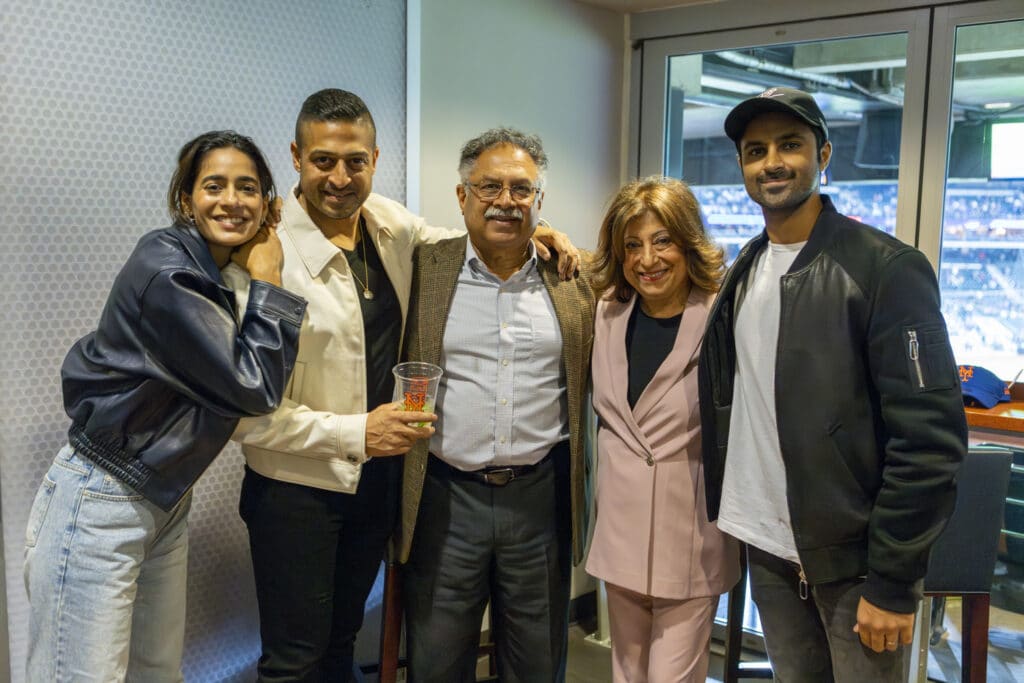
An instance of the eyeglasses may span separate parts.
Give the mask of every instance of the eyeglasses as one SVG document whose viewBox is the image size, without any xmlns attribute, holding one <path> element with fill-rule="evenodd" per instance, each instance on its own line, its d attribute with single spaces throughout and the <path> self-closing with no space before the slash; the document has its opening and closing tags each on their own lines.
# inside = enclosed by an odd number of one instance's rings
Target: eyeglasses
<svg viewBox="0 0 1024 683">
<path fill-rule="evenodd" d="M 510 197 L 516 202 L 521 203 L 531 201 L 541 187 L 523 184 L 519 184 L 508 186 L 494 182 L 489 182 L 474 183 L 466 181 L 463 184 L 470 189 L 482 201 L 491 202 L 497 200 L 506 189 L 510 192 Z"/>
</svg>

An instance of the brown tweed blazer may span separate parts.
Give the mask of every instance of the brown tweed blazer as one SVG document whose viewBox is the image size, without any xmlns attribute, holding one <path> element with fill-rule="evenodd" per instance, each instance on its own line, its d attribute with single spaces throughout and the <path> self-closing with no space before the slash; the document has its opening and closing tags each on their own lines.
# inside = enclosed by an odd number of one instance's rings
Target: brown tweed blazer
<svg viewBox="0 0 1024 683">
<path fill-rule="evenodd" d="M 576 564 L 582 560 L 587 518 L 585 495 L 586 466 L 584 451 L 584 421 L 593 334 L 594 299 L 588 264 L 582 264 L 579 278 L 566 282 L 558 279 L 556 258 L 546 262 L 538 259 L 538 267 L 556 312 L 563 340 L 562 361 L 566 376 L 571 459 L 570 467 L 573 557 Z M 439 363 L 445 327 L 458 277 L 464 262 L 468 237 L 460 237 L 418 247 L 413 258 L 414 268 L 404 350 L 405 360 Z M 405 455 L 403 485 L 401 526 L 398 530 L 399 561 L 406 562 L 409 556 L 421 498 L 428 453 L 428 440 L 421 440 Z"/>
</svg>

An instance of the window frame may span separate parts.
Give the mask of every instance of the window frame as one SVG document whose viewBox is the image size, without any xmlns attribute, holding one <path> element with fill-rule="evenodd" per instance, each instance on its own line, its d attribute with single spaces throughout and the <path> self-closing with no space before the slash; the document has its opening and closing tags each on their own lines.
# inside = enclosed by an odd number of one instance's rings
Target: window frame
<svg viewBox="0 0 1024 683">
<path fill-rule="evenodd" d="M 928 52 L 931 11 L 926 9 L 885 12 L 861 16 L 772 24 L 754 28 L 727 30 L 646 40 L 642 41 L 640 87 L 637 93 L 639 124 L 638 136 L 634 139 L 637 176 L 663 174 L 665 166 L 665 127 L 668 105 L 668 59 L 674 56 L 803 42 L 814 42 L 899 33 L 907 34 L 906 88 L 904 94 L 897 196 L 896 236 L 906 243 L 918 245 L 918 201 L 921 184 L 921 166 L 928 64 Z M 938 249 L 933 255 L 926 252 L 935 268 L 938 263 Z"/>
</svg>

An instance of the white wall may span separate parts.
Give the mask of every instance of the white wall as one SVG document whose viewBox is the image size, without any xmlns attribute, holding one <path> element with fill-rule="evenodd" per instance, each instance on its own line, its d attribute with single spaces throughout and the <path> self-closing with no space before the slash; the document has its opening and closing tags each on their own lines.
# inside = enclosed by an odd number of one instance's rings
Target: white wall
<svg viewBox="0 0 1024 683">
<path fill-rule="evenodd" d="M 5 242 L 0 254 L 0 281 L 5 300 L 0 336 L 0 469 L 3 576 L 0 593 L 0 681 L 23 681 L 29 612 L 22 577 L 25 530 L 34 493 L 68 431 L 59 388 L 59 364 L 73 341 L 93 328 L 115 274 L 142 233 L 169 223 L 163 199 L 178 149 L 190 138 L 206 130 L 231 127 L 254 137 L 267 156 L 281 192 L 296 182 L 288 148 L 303 98 L 323 87 L 343 87 L 361 94 L 375 115 L 383 154 L 374 183 L 377 190 L 401 201 L 405 188 L 405 1 L 321 0 L 181 3 L 144 3 L 122 0 L 77 3 L 54 0 L 6 0 L 0 4 L 0 129 L 0 227 Z M 185 677 L 203 683 L 252 680 L 259 651 L 258 627 L 246 532 L 236 512 L 243 465 L 237 447 L 230 446 L 196 485 L 191 517 Z M 6 628 L 10 638 L 10 663 L 6 662 Z"/>
<path fill-rule="evenodd" d="M 410 198 L 419 187 L 420 213 L 437 225 L 463 225 L 455 197 L 459 151 L 464 142 L 487 129 L 502 124 L 540 135 L 551 162 L 542 215 L 582 246 L 592 249 L 606 203 L 620 185 L 624 19 L 621 14 L 564 0 L 518 0 L 514 2 L 483 2 L 476 0 L 415 0 L 409 3 L 410 17 L 419 3 L 421 14 L 419 77 L 419 178 L 411 168 Z M 417 64 L 410 53 L 410 71 Z M 408 111 L 416 111 L 411 98 Z"/>
<path fill-rule="evenodd" d="M 620 14 L 564 0 L 518 0 L 514 2 L 482 2 L 475 0 L 409 0 L 408 16 L 421 18 L 418 36 L 410 35 L 408 83 L 413 87 L 408 99 L 410 146 L 419 134 L 419 166 L 411 168 L 407 187 L 411 201 L 419 197 L 419 206 L 410 206 L 437 225 L 463 225 L 455 194 L 459 153 L 464 142 L 491 127 L 509 125 L 541 136 L 550 161 L 542 215 L 582 247 L 593 248 L 606 204 L 620 185 L 623 165 L 623 73 L 626 19 Z M 573 596 L 593 589 L 594 582 L 578 567 L 574 575 Z M 420 49 L 419 70 L 413 53 Z M 415 165 L 415 153 L 410 150 L 410 163 Z"/>
</svg>

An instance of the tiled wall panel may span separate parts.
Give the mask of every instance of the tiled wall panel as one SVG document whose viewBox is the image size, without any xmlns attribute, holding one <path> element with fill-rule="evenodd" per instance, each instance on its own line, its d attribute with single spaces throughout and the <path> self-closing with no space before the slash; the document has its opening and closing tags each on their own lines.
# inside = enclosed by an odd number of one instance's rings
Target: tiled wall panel
<svg viewBox="0 0 1024 683">
<path fill-rule="evenodd" d="M 374 189 L 401 201 L 405 195 L 405 3 L 398 0 L 200 2 L 116 0 L 6 0 L 0 4 L 0 274 L 3 320 L 0 329 L 0 495 L 12 681 L 23 682 L 27 605 L 22 576 L 24 530 L 31 502 L 41 477 L 64 440 L 68 423 L 61 406 L 58 366 L 71 343 L 93 327 L 113 277 L 141 234 L 169 223 L 162 202 L 177 150 L 189 138 L 208 129 L 233 128 L 254 137 L 269 158 L 281 193 L 295 182 L 288 149 L 298 108 L 306 95 L 322 87 L 344 87 L 363 95 L 376 117 L 382 151 Z M 191 544 L 185 679 L 202 682 L 251 680 L 258 647 L 256 611 L 245 531 L 236 513 L 242 463 L 238 449 L 231 445 L 197 484 L 191 520 Z"/>
</svg>

